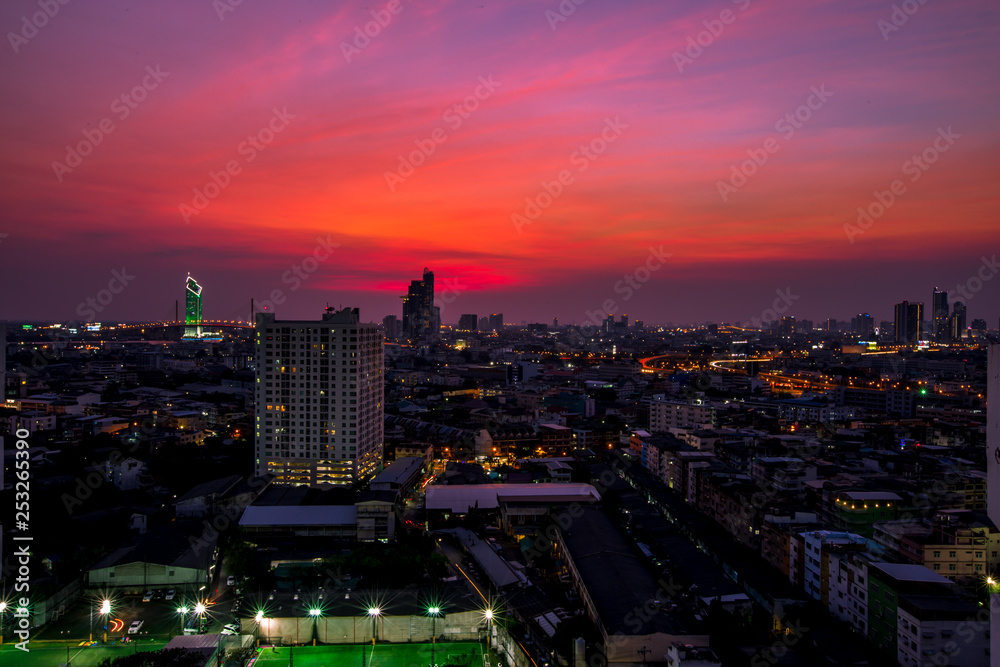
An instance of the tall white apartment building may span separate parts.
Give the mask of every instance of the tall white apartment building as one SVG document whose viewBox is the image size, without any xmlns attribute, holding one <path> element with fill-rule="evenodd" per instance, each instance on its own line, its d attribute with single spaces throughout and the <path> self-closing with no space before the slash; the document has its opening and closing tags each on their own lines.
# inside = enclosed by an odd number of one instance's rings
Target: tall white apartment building
<svg viewBox="0 0 1000 667">
<path fill-rule="evenodd" d="M 987 450 L 986 454 L 987 472 L 987 513 L 994 524 L 1000 526 L 1000 344 L 991 339 L 988 350 L 987 389 Z M 993 583 L 990 587 L 990 666 L 1000 667 L 1000 587 Z"/>
<path fill-rule="evenodd" d="M 256 384 L 255 449 L 257 474 L 273 473 L 276 483 L 314 486 L 351 484 L 371 476 L 380 469 L 383 453 L 384 375 L 382 334 L 375 323 L 360 323 L 358 309 L 346 309 L 336 312 L 329 308 L 320 321 L 276 320 L 273 314 L 257 314 L 255 330 L 256 346 Z"/>
</svg>

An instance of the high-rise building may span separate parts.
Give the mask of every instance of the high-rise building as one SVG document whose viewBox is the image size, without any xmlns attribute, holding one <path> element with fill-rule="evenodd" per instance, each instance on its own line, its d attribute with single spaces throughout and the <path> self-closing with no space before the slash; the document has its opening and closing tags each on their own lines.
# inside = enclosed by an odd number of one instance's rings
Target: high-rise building
<svg viewBox="0 0 1000 667">
<path fill-rule="evenodd" d="M 458 330 L 465 331 L 477 331 L 478 327 L 478 318 L 476 314 L 464 314 L 459 317 Z"/>
<path fill-rule="evenodd" d="M 971 325 L 971 329 L 981 332 L 985 332 L 987 329 L 987 323 L 985 319 L 980 318 L 972 319 Z"/>
<path fill-rule="evenodd" d="M 911 303 L 904 301 L 895 305 L 895 341 L 901 343 L 915 343 L 921 339 L 921 323 L 923 319 L 923 302 Z"/>
<path fill-rule="evenodd" d="M 381 466 L 383 446 L 383 374 L 383 337 L 375 323 L 360 323 L 358 309 L 346 309 L 336 312 L 329 308 L 320 321 L 278 321 L 272 313 L 257 313 L 255 331 L 257 366 L 255 440 L 257 474 L 272 473 L 277 483 L 315 486 L 352 484 L 371 476 Z"/>
<path fill-rule="evenodd" d="M 957 301 L 953 305 L 953 313 L 950 320 L 951 326 L 951 337 L 955 340 L 961 340 L 966 336 L 967 324 L 967 308 L 963 302 Z"/>
<path fill-rule="evenodd" d="M 869 341 L 874 338 L 875 332 L 875 326 L 873 317 L 867 313 L 859 313 L 856 317 L 852 318 L 852 333 L 856 334 L 860 339 Z"/>
<path fill-rule="evenodd" d="M 400 336 L 400 322 L 396 315 L 388 315 L 383 318 L 383 333 L 387 341 L 394 341 Z"/>
<path fill-rule="evenodd" d="M 780 321 L 779 333 L 781 337 L 790 338 L 795 334 L 796 329 L 794 316 L 783 316 Z"/>
<path fill-rule="evenodd" d="M 825 330 L 830 333 L 834 333 L 839 331 L 839 326 L 837 320 L 832 318 L 828 318 L 825 323 Z"/>
<path fill-rule="evenodd" d="M 935 287 L 932 296 L 932 310 L 931 314 L 933 329 L 933 339 L 938 342 L 949 342 L 951 335 L 951 328 L 949 324 L 949 311 L 948 292 L 940 291 Z"/>
<path fill-rule="evenodd" d="M 878 330 L 878 339 L 881 341 L 895 341 L 895 323 L 888 321 L 881 321 Z"/>
<path fill-rule="evenodd" d="M 193 278 L 188 274 L 186 281 L 185 292 L 185 328 L 184 337 L 191 338 L 201 338 L 202 332 L 203 311 L 202 308 L 202 286 Z"/>
<path fill-rule="evenodd" d="M 419 341 L 436 339 L 440 329 L 440 308 L 434 305 L 434 273 L 425 267 L 422 280 L 412 280 L 407 294 L 402 296 L 403 301 L 402 322 L 402 336 L 412 341 Z"/>
<path fill-rule="evenodd" d="M 6 405 L 6 325 L 0 322 L 0 406 Z M 0 451 L 2 451 L 2 440 L 0 440 Z M 1 477 L 3 472 L 0 472 Z"/>
<path fill-rule="evenodd" d="M 489 316 L 489 328 L 495 331 L 502 331 L 504 324 L 503 313 L 494 313 Z"/>
<path fill-rule="evenodd" d="M 988 349 L 987 374 L 986 380 L 987 388 L 986 462 L 987 482 L 987 513 L 990 520 L 996 525 L 1000 525 L 1000 343 L 990 342 Z M 995 587 L 991 586 L 990 603 L 991 651 L 991 665 L 997 665 L 1000 661 L 995 658 L 1000 655 L 1000 594 Z"/>
<path fill-rule="evenodd" d="M 478 327 L 480 331 L 486 331 L 490 330 L 489 321 L 489 316 L 481 316 L 478 320 Z"/>
</svg>

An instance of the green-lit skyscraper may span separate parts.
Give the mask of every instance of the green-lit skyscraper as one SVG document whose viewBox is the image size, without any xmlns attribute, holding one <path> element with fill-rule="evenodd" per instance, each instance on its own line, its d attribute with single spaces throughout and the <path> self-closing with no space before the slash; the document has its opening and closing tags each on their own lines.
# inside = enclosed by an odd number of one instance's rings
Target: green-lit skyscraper
<svg viewBox="0 0 1000 667">
<path fill-rule="evenodd" d="M 185 318 L 185 322 L 186 326 L 184 336 L 186 338 L 202 338 L 202 287 L 195 279 L 188 275 L 186 280 L 185 297 L 186 295 Z"/>
</svg>

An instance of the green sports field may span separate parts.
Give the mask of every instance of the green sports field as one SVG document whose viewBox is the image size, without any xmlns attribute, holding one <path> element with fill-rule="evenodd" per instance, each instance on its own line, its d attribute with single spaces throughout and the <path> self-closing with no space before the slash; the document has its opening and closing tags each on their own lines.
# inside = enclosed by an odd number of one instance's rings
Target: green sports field
<svg viewBox="0 0 1000 667">
<path fill-rule="evenodd" d="M 431 663 L 431 643 L 421 644 L 377 644 L 373 651 L 371 645 L 308 646 L 296 647 L 291 651 L 293 667 L 428 667 Z M 482 667 L 487 664 L 491 667 L 497 667 L 496 656 L 490 655 L 484 664 L 483 646 L 474 642 L 466 643 L 437 643 L 434 652 L 434 662 L 440 667 L 447 665 L 460 665 L 470 667 Z M 290 648 L 280 647 L 274 650 L 268 647 L 260 650 L 254 667 L 288 667 Z"/>
<path fill-rule="evenodd" d="M 160 650 L 167 642 L 140 642 L 130 645 L 79 647 L 76 642 L 46 642 L 42 643 L 30 642 L 28 646 L 30 650 L 26 653 L 15 648 L 13 644 L 6 641 L 0 649 L 0 667 L 59 667 L 67 662 L 67 648 L 71 667 L 96 667 L 103 658 L 125 655 L 137 651 Z"/>
</svg>

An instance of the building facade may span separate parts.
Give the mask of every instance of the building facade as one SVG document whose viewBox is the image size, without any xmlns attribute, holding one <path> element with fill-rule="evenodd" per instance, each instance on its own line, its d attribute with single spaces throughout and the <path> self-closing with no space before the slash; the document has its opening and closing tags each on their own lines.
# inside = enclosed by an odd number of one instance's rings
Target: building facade
<svg viewBox="0 0 1000 667">
<path fill-rule="evenodd" d="M 321 321 L 277 321 L 273 314 L 258 314 L 256 325 L 257 375 L 255 433 L 257 475 L 274 474 L 276 483 L 316 486 L 353 484 L 374 474 L 382 463 L 383 441 L 384 388 L 383 337 L 376 324 L 359 322 L 358 309 L 345 309 L 335 313 L 330 308 Z"/>
<path fill-rule="evenodd" d="M 402 322 L 402 336 L 412 341 L 435 339 L 440 329 L 440 309 L 434 305 L 434 273 L 425 267 L 421 280 L 413 280 L 410 285 L 407 294 L 402 296 L 403 301 Z"/>
<path fill-rule="evenodd" d="M 202 296 L 202 287 L 195 279 L 188 275 L 186 280 L 185 293 L 185 326 L 184 336 L 188 338 L 201 338 L 202 330 L 201 324 L 203 319 Z"/>
</svg>

